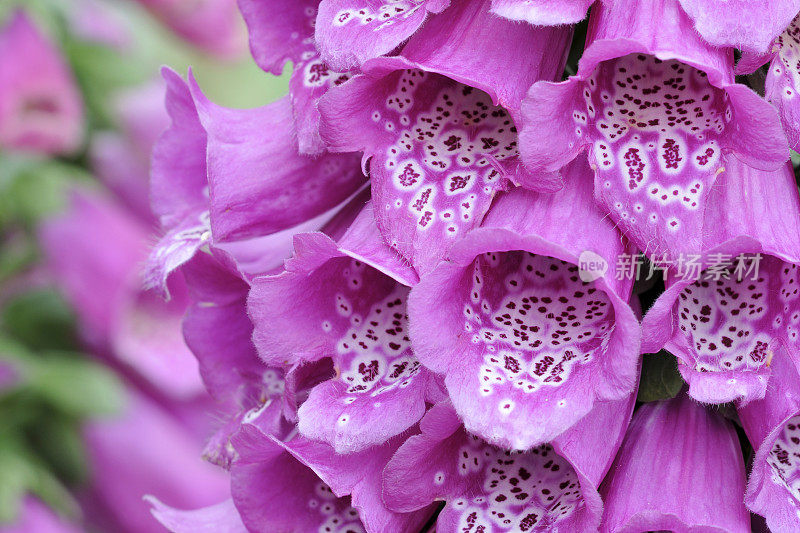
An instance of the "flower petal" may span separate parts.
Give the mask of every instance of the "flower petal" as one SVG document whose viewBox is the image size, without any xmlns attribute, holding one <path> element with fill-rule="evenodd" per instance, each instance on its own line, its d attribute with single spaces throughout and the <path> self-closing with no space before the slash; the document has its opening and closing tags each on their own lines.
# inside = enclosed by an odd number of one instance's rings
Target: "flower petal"
<svg viewBox="0 0 800 533">
<path fill-rule="evenodd" d="M 293 71 L 290 83 L 290 91 L 300 154 L 317 154 L 324 152 L 324 145 L 319 135 L 319 113 L 316 106 L 317 100 L 333 85 L 337 85 L 348 79 L 349 75 L 335 71 L 322 59 L 315 45 L 314 30 L 319 0 L 284 0 L 268 3 L 258 0 L 240 0 L 239 5 L 248 27 L 251 51 L 257 64 L 266 71 L 279 75 L 287 61 L 293 61 Z"/>
<path fill-rule="evenodd" d="M 784 350 L 778 348 L 773 359 L 773 375 L 770 380 L 770 386 L 764 399 L 754 401 L 738 409 L 739 416 L 745 431 L 756 452 L 748 483 L 745 502 L 749 509 L 765 517 L 770 531 L 785 532 L 796 530 L 800 525 L 800 492 L 797 485 L 798 473 L 800 469 L 798 462 L 798 430 L 800 422 L 800 376 Z"/>
<path fill-rule="evenodd" d="M 327 484 L 319 478 L 315 472 L 296 459 L 278 443 L 252 424 L 244 424 L 234 440 L 234 445 L 239 455 L 231 470 L 231 494 L 245 526 L 251 531 L 324 531 L 325 527 L 342 529 L 356 533 L 365 533 L 357 511 L 353 508 L 349 497 L 337 498 Z"/>
<path fill-rule="evenodd" d="M 443 373 L 450 398 L 468 430 L 500 446 L 521 450 L 552 440 L 590 411 L 596 399 L 617 399 L 627 396 L 635 386 L 639 339 L 638 323 L 626 301 L 631 291 L 631 280 L 614 280 L 608 268 L 625 249 L 617 232 L 594 206 L 585 161 L 576 161 L 565 172 L 566 187 L 553 195 L 516 190 L 500 198 L 480 228 L 472 232 L 454 247 L 450 260 L 423 277 L 410 296 L 411 338 L 419 360 L 435 372 Z M 584 273 L 577 265 L 592 264 Z"/>
<path fill-rule="evenodd" d="M 166 505 L 153 496 L 147 496 L 144 500 L 152 506 L 151 513 L 165 528 L 174 533 L 246 533 L 247 531 L 231 499 L 203 508 L 192 510 L 180 510 Z"/>
<path fill-rule="evenodd" d="M 489 13 L 486 3 L 471 1 L 456 5 L 431 19 L 405 46 L 400 57 L 378 58 L 364 65 L 365 74 L 329 91 L 320 101 L 323 137 L 333 151 L 364 151 L 369 163 L 377 223 L 386 241 L 421 272 L 427 272 L 446 255 L 455 240 L 479 223 L 497 191 L 508 188 L 510 183 L 524 180 L 533 187 L 550 190 L 560 187 L 558 176 L 540 174 L 529 177 L 520 167 L 517 155 L 517 137 L 513 117 L 527 88 L 535 79 L 554 79 L 562 69 L 569 29 L 538 29 L 504 20 Z M 474 54 L 479 42 L 499 38 L 508 46 L 485 45 L 486 54 Z"/>
<path fill-rule="evenodd" d="M 633 406 L 632 396 L 600 413 L 595 421 L 590 414 L 561 441 L 541 445 L 524 452 L 511 452 L 497 448 L 466 432 L 452 407 L 447 403 L 438 404 L 427 413 L 420 426 L 422 433 L 409 438 L 394 455 L 384 471 L 384 498 L 393 510 L 405 512 L 422 508 L 436 500 L 443 500 L 447 503 L 437 520 L 437 531 L 444 533 L 466 530 L 504 532 L 509 531 L 589 531 L 599 526 L 602 503 L 596 490 L 621 441 Z M 592 474 L 589 478 L 581 468 L 586 462 L 572 463 L 572 451 L 581 459 L 590 459 Z M 602 441 L 601 449 L 593 449 L 593 454 L 586 453 L 588 443 L 597 444 Z M 612 438 L 598 439 L 601 434 Z"/>
<path fill-rule="evenodd" d="M 679 0 L 682 7 L 694 21 L 696 29 L 706 41 L 716 46 L 727 46 L 762 52 L 766 51 L 771 43 L 783 30 L 800 10 L 800 0 L 735 0 L 726 2 L 724 6 L 712 0 Z"/>
<path fill-rule="evenodd" d="M 339 453 L 350 453 L 380 443 L 412 426 L 424 414 L 429 375 L 419 364 L 410 348 L 405 303 L 409 288 L 397 281 L 416 280 L 416 275 L 382 242 L 372 221 L 372 211 L 369 204 L 338 243 L 323 234 L 313 233 L 296 236 L 295 255 L 287 264 L 287 271 L 276 276 L 258 278 L 254 281 L 249 302 L 255 325 L 254 341 L 262 358 L 272 365 L 332 357 L 336 370 L 336 378 L 316 386 L 299 409 L 299 429 L 303 435 L 330 443 Z"/>
<path fill-rule="evenodd" d="M 270 234 L 293 226 L 328 211 L 356 192 L 366 180 L 360 171 L 357 157 L 351 154 L 325 154 L 315 158 L 299 155 L 292 126 L 291 105 L 287 97 L 261 108 L 250 110 L 237 110 L 220 107 L 207 100 L 191 77 L 190 87 L 202 125 L 208 134 L 207 159 L 211 206 L 211 230 L 216 243 Z"/>
<path fill-rule="evenodd" d="M 337 70 L 347 71 L 360 66 L 368 60 L 391 52 L 417 31 L 426 19 L 429 13 L 440 13 L 450 4 L 450 0 L 381 0 L 374 2 L 363 0 L 322 0 L 319 4 L 319 11 L 316 21 L 315 39 L 323 60 Z"/>
<path fill-rule="evenodd" d="M 765 82 L 765 98 L 778 108 L 784 129 L 789 139 L 789 144 L 795 151 L 800 150 L 800 95 L 800 71 L 797 64 L 800 59 L 800 40 L 797 35 L 800 30 L 800 17 L 796 17 L 778 38 L 772 49 L 777 51 L 772 54 L 773 58 L 768 69 Z M 745 53 L 736 68 L 741 65 L 743 69 L 753 70 L 765 62 L 762 55 L 754 57 Z"/>
</svg>

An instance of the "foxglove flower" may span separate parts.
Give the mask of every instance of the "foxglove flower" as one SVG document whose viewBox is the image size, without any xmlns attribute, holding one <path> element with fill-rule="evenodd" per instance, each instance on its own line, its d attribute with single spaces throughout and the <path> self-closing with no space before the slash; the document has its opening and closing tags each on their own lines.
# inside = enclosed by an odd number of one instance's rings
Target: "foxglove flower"
<svg viewBox="0 0 800 533">
<path fill-rule="evenodd" d="M 770 372 L 770 356 L 781 346 L 797 361 L 800 310 L 798 268 L 800 261 L 800 200 L 791 167 L 787 166 L 774 173 L 755 170 L 730 157 L 724 172 L 718 179 L 706 202 L 703 235 L 703 254 L 695 257 L 694 265 L 677 263 L 668 269 L 667 288 L 648 312 L 643 321 L 643 352 L 655 352 L 664 347 L 678 357 L 680 373 L 689 385 L 689 394 L 701 402 L 719 403 L 738 400 L 745 402 L 764 397 Z"/>
<path fill-rule="evenodd" d="M 255 279 L 248 304 L 255 324 L 254 341 L 263 360 L 270 365 L 280 366 L 332 358 L 337 376 L 315 387 L 299 410 L 299 430 L 305 436 L 330 443 L 339 453 L 349 453 L 382 443 L 414 425 L 424 415 L 426 399 L 438 389 L 430 373 L 420 366 L 410 346 L 406 305 L 409 287 L 418 281 L 416 273 L 384 244 L 375 226 L 371 203 L 367 204 L 338 242 L 323 233 L 308 233 L 295 236 L 295 254 L 286 264 L 286 271 L 280 275 Z"/>
<path fill-rule="evenodd" d="M 191 0 L 136 0 L 141 4 L 179 36 L 195 46 L 222 57 L 230 57 L 239 51 L 242 46 L 240 39 L 238 26 L 239 22 L 235 5 L 235 0 L 205 0 L 198 2 Z"/>
<path fill-rule="evenodd" d="M 170 281 L 175 298 L 170 302 L 164 302 L 157 296 L 141 289 L 140 266 L 147 254 L 148 238 L 147 227 L 112 200 L 87 191 L 75 191 L 70 212 L 48 221 L 42 228 L 41 238 L 53 274 L 59 286 L 79 316 L 79 323 L 84 338 L 94 350 L 112 356 L 172 398 L 191 399 L 203 393 L 203 387 L 197 372 L 197 364 L 183 341 L 180 330 L 180 323 L 187 303 L 184 284 L 178 277 Z"/>
<path fill-rule="evenodd" d="M 161 138 L 154 151 L 152 186 L 153 208 L 167 232 L 153 252 L 148 267 L 146 285 L 164 290 L 169 273 L 191 258 L 200 247 L 213 241 L 214 246 L 275 234 L 295 227 L 334 209 L 359 190 L 365 181 L 354 155 L 323 154 L 315 158 L 298 154 L 292 123 L 290 105 L 287 97 L 257 110 L 237 110 L 222 108 L 207 100 L 191 76 L 188 85 L 175 73 L 165 69 L 164 74 L 168 86 L 167 105 L 173 123 Z"/>
<path fill-rule="evenodd" d="M 773 372 L 765 397 L 738 409 L 739 418 L 750 441 L 756 451 L 744 500 L 750 510 L 765 517 L 770 531 L 777 533 L 796 531 L 800 526 L 800 487 L 797 482 L 800 464 L 800 376 L 796 367 L 791 362 L 782 346 L 777 346 L 772 361 Z"/>
<path fill-rule="evenodd" d="M 317 101 L 330 87 L 338 85 L 349 79 L 350 73 L 338 72 L 322 59 L 314 44 L 314 28 L 319 0 L 279 0 L 275 2 L 266 2 L 259 0 L 239 0 L 240 8 L 248 27 L 250 46 L 255 62 L 266 71 L 279 76 L 288 60 L 293 63 L 293 71 L 290 83 L 290 96 L 300 154 L 320 154 L 326 149 L 319 133 L 320 116 L 317 107 Z"/>
<path fill-rule="evenodd" d="M 539 445 L 526 451 L 509 451 L 494 446 L 467 432 L 449 403 L 436 404 L 427 414 L 420 424 L 421 434 L 409 438 L 387 464 L 383 474 L 384 496 L 391 509 L 405 512 L 422 508 L 435 500 L 444 500 L 446 505 L 437 518 L 437 531 L 443 533 L 462 531 L 524 532 L 533 531 L 595 531 L 600 523 L 603 505 L 597 490 L 621 443 L 633 408 L 634 396 L 619 401 L 598 403 L 594 410 L 575 426 L 551 443 Z"/>
<path fill-rule="evenodd" d="M 234 501 L 246 526 L 252 531 L 262 532 L 281 531 L 334 531 L 371 532 L 386 531 L 409 532 L 418 531 L 434 510 L 428 509 L 406 513 L 393 513 L 386 508 L 381 497 L 380 473 L 403 440 L 402 436 L 375 447 L 349 455 L 337 455 L 330 446 L 295 436 L 283 441 L 260 430 L 255 419 L 252 423 L 245 423 L 234 439 L 234 444 L 240 456 L 232 468 L 232 492 Z"/>
<path fill-rule="evenodd" d="M 385 240 L 421 273 L 429 272 L 447 253 L 454 242 L 480 223 L 495 194 L 520 181 L 548 190 L 559 187 L 556 175 L 530 175 L 522 169 L 518 159 L 515 121 L 524 93 L 536 79 L 552 80 L 561 74 L 570 30 L 566 28 L 537 28 L 504 20 L 490 13 L 488 0 L 461 1 L 428 21 L 403 48 L 399 56 L 373 59 L 362 66 L 364 73 L 329 91 L 318 103 L 323 119 L 322 134 L 332 151 L 363 151 L 369 165 L 376 220 Z"/>
<path fill-rule="evenodd" d="M 520 148 L 524 161 L 533 170 L 557 170 L 586 148 L 595 174 L 595 192 L 597 199 L 626 236 L 648 255 L 699 253 L 705 201 L 723 165 L 722 153 L 731 153 L 746 164 L 764 170 L 776 170 L 788 157 L 787 145 L 775 110 L 744 85 L 733 83 L 733 50 L 714 48 L 700 39 L 676 0 L 641 2 L 630 0 L 609 0 L 593 7 L 587 44 L 576 75 L 561 83 L 539 82 L 533 85 L 524 104 Z"/>
<path fill-rule="evenodd" d="M 14 13 L 0 32 L 0 148 L 7 150 L 18 150 L 48 155 L 70 154 L 76 151 L 82 143 L 84 122 L 82 101 L 71 72 L 60 52 L 50 40 L 40 32 L 23 10 Z"/>
<path fill-rule="evenodd" d="M 800 150 L 800 98 L 797 94 L 800 90 L 800 72 L 797 65 L 800 60 L 800 16 L 794 18 L 772 44 L 766 53 L 744 52 L 737 66 L 737 73 L 749 73 L 756 70 L 765 63 L 769 63 L 765 81 L 765 98 L 778 109 L 783 126 L 791 147 L 796 151 Z M 796 7 L 794 12 L 800 11 L 800 7 Z"/>
<path fill-rule="evenodd" d="M 674 399 L 644 404 L 635 413 L 621 449 L 601 489 L 605 506 L 601 532 L 638 531 L 709 531 L 750 532 L 750 517 L 742 501 L 745 482 L 744 462 L 735 429 L 731 423 L 718 414 L 709 411 L 682 394 Z"/>
<path fill-rule="evenodd" d="M 444 374 L 448 393 L 467 430 L 501 447 L 524 450 L 555 439 L 590 411 L 596 400 L 615 400 L 628 396 L 636 385 L 640 337 L 638 321 L 627 303 L 633 282 L 628 279 L 617 280 L 607 267 L 626 249 L 614 227 L 593 204 L 589 167 L 581 158 L 564 169 L 565 188 L 554 194 L 540 194 L 518 189 L 499 198 L 479 229 L 474 230 L 453 247 L 450 261 L 442 263 L 413 289 L 409 301 L 412 345 L 421 362 L 435 372 Z"/>
</svg>

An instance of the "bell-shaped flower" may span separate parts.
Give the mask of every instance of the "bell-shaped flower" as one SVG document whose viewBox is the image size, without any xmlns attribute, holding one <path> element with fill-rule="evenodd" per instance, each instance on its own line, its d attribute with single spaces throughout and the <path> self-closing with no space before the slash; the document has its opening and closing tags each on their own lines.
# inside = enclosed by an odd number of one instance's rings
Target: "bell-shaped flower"
<svg viewBox="0 0 800 533">
<path fill-rule="evenodd" d="M 268 367 L 259 359 L 251 340 L 253 326 L 247 314 L 246 301 L 250 286 L 242 279 L 241 274 L 221 258 L 205 252 L 199 252 L 180 269 L 185 278 L 191 302 L 183 322 L 183 333 L 187 345 L 197 359 L 201 375 L 208 391 L 219 403 L 225 413 L 223 423 L 209 440 L 204 451 L 205 459 L 227 469 L 237 457 L 230 440 L 246 418 L 258 415 L 262 428 L 272 434 L 283 435 L 291 429 L 288 420 L 296 408 L 286 404 L 287 385 L 285 372 L 280 368 Z"/>
<path fill-rule="evenodd" d="M 738 414 L 745 432 L 755 451 L 744 503 L 750 510 L 765 517 L 769 530 L 775 533 L 788 533 L 800 529 L 800 376 L 796 367 L 790 360 L 782 346 L 778 346 L 771 363 L 773 371 L 765 397 L 738 408 Z"/>
<path fill-rule="evenodd" d="M 639 323 L 628 304 L 633 280 L 613 275 L 618 257 L 631 253 L 610 221 L 599 211 L 592 198 L 590 171 L 585 159 L 577 159 L 564 170 L 565 187 L 555 194 L 535 193 L 520 188 L 498 198 L 480 228 L 473 230 L 453 247 L 450 257 L 413 288 L 409 301 L 412 346 L 421 362 L 435 372 L 444 374 L 447 391 L 467 431 L 501 447 L 523 450 L 555 439 L 590 411 L 597 400 L 615 400 L 628 396 L 636 385 L 640 338 Z"/>
<path fill-rule="evenodd" d="M 49 155 L 61 155 L 74 153 L 82 144 L 84 124 L 84 110 L 80 92 L 65 60 L 58 49 L 34 24 L 22 9 L 14 12 L 0 31 L 0 148 Z"/>
<path fill-rule="evenodd" d="M 736 400 L 746 402 L 763 397 L 768 386 L 772 354 L 782 347 L 797 361 L 800 353 L 800 280 L 800 199 L 791 166 L 787 165 L 775 173 L 755 170 L 730 157 L 706 202 L 703 233 L 703 253 L 685 256 L 668 266 L 665 291 L 648 311 L 643 321 L 643 352 L 650 353 L 665 348 L 678 358 L 680 372 L 689 385 L 689 395 L 702 402 L 722 403 Z"/>
<path fill-rule="evenodd" d="M 361 66 L 364 73 L 329 91 L 318 103 L 322 117 L 321 132 L 331 151 L 363 151 L 369 168 L 377 224 L 387 242 L 423 274 L 432 269 L 446 254 L 455 241 L 480 223 L 496 193 L 521 180 L 547 190 L 559 187 L 557 175 L 529 175 L 522 170 L 518 155 L 516 121 L 522 97 L 533 82 L 540 79 L 553 80 L 561 75 L 571 30 L 567 28 L 539 28 L 502 19 L 490 13 L 488 1 L 472 0 L 456 3 L 445 12 L 431 18 L 403 48 L 399 56 L 375 58 Z"/>
<path fill-rule="evenodd" d="M 621 443 L 633 409 L 635 394 L 619 401 L 598 403 L 593 411 L 559 438 L 524 451 L 509 451 L 492 445 L 466 431 L 449 402 L 439 403 L 430 410 L 420 424 L 421 434 L 410 437 L 390 460 L 383 472 L 384 499 L 392 510 L 404 512 L 421 509 L 437 500 L 444 500 L 446 505 L 437 518 L 436 531 L 442 533 L 490 531 L 497 533 L 545 531 L 561 532 L 580 531 L 596 531 L 600 523 L 603 505 L 597 490 Z"/>
<path fill-rule="evenodd" d="M 586 47 L 576 75 L 561 83 L 536 82 L 524 103 L 520 149 L 524 162 L 532 170 L 556 171 L 585 149 L 595 173 L 595 196 L 604 209 L 627 237 L 649 256 L 699 252 L 705 202 L 724 163 L 721 155 L 730 153 L 748 165 L 765 170 L 777 170 L 788 158 L 787 143 L 775 110 L 748 87 L 733 82 L 733 50 L 711 47 L 696 33 L 677 0 L 642 2 L 635 0 L 610 0 L 596 4 L 591 13 Z"/>
<path fill-rule="evenodd" d="M 634 415 L 621 449 L 601 488 L 605 508 L 601 533 L 652 531 L 723 531 L 733 533 L 750 532 L 750 517 L 743 503 L 745 483 L 745 467 L 737 434 L 732 423 L 718 414 L 707 410 L 682 393 L 677 398 L 648 403 L 639 408 Z"/>
<path fill-rule="evenodd" d="M 295 254 L 286 264 L 286 271 L 278 275 L 255 278 L 249 301 L 250 314 L 255 324 L 254 341 L 262 359 L 269 365 L 282 366 L 332 358 L 336 377 L 316 386 L 299 409 L 299 430 L 305 436 L 330 443 L 340 453 L 351 453 L 381 443 L 414 425 L 424 415 L 426 398 L 442 396 L 431 374 L 419 364 L 411 348 L 406 303 L 410 285 L 417 282 L 417 274 L 381 240 L 373 219 L 372 204 L 367 204 L 345 233 L 336 240 L 322 233 L 308 233 L 295 236 Z"/>
</svg>

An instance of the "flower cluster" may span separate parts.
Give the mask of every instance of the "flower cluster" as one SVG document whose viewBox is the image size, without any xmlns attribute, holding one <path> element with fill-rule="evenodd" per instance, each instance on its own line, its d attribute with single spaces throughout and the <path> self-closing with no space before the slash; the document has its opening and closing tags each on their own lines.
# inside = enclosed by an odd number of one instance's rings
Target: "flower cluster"
<svg viewBox="0 0 800 533">
<path fill-rule="evenodd" d="M 209 102 L 194 79 L 164 70 L 171 124 L 154 148 L 151 201 L 164 231 L 147 264 L 146 284 L 166 295 L 174 272 L 182 272 L 192 301 L 182 328 L 210 393 L 228 408 L 228 416 L 206 447 L 205 457 L 230 471 L 231 500 L 203 510 L 179 511 L 152 499 L 155 517 L 172 530 L 405 532 L 650 531 L 749 531 L 752 512 L 764 517 L 771 531 L 800 530 L 800 199 L 788 156 L 800 143 L 800 42 L 795 21 L 800 1 L 622 0 L 238 0 L 259 67 L 275 75 L 292 62 L 289 95 L 252 111 L 229 109 Z M 642 393 L 655 352 L 667 350 L 686 385 L 652 403 Z M 645 284 L 602 267 L 587 273 L 581 264 L 610 265 L 639 253 L 662 266 L 663 285 Z M 767 64 L 764 96 L 734 77 Z M 737 277 L 733 260 L 720 267 L 718 257 L 758 260 L 757 274 Z M 674 270 L 681 257 L 694 256 L 702 269 L 692 278 Z M 742 445 L 755 451 L 747 481 Z"/>
</svg>

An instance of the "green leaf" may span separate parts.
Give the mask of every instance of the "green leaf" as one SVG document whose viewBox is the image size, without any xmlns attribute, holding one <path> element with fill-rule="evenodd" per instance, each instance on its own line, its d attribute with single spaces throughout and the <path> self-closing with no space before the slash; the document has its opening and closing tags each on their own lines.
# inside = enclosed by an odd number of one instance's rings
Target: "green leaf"
<svg viewBox="0 0 800 533">
<path fill-rule="evenodd" d="M 87 480 L 88 463 L 80 431 L 80 424 L 76 420 L 62 416 L 49 416 L 45 415 L 28 428 L 28 440 L 37 456 L 42 458 L 43 462 L 48 465 L 55 475 L 69 485 L 77 485 Z"/>
<path fill-rule="evenodd" d="M 29 381 L 31 392 L 46 400 L 57 410 L 78 418 L 116 414 L 123 408 L 122 385 L 114 374 L 104 367 L 79 356 L 65 356 L 66 354 L 50 353 L 48 357 L 30 366 Z"/>
<path fill-rule="evenodd" d="M 67 489 L 50 472 L 47 467 L 26 451 L 25 447 L 13 437 L 8 435 L 0 435 L 0 524 L 14 521 L 19 511 L 22 500 L 26 494 L 33 493 L 51 507 L 66 514 L 74 516 L 79 513 L 79 507 Z"/>
<path fill-rule="evenodd" d="M 81 182 L 88 183 L 92 181 L 90 175 L 80 167 L 55 160 L 46 160 L 18 155 L 0 154 L 0 228 L 12 225 L 34 228 L 42 218 L 62 210 L 66 204 L 66 193 L 70 185 Z"/>
<path fill-rule="evenodd" d="M 75 319 L 70 309 L 58 293 L 51 289 L 38 290 L 26 292 L 7 302 L 4 309 L 0 313 L 0 325 L 7 334 L 34 350 L 72 350 L 78 347 L 75 330 Z"/>
<path fill-rule="evenodd" d="M 678 371 L 676 358 L 666 350 L 653 354 L 644 354 L 643 359 L 641 375 L 637 400 L 641 402 L 649 402 L 673 398 L 680 392 L 684 382 Z"/>
</svg>

